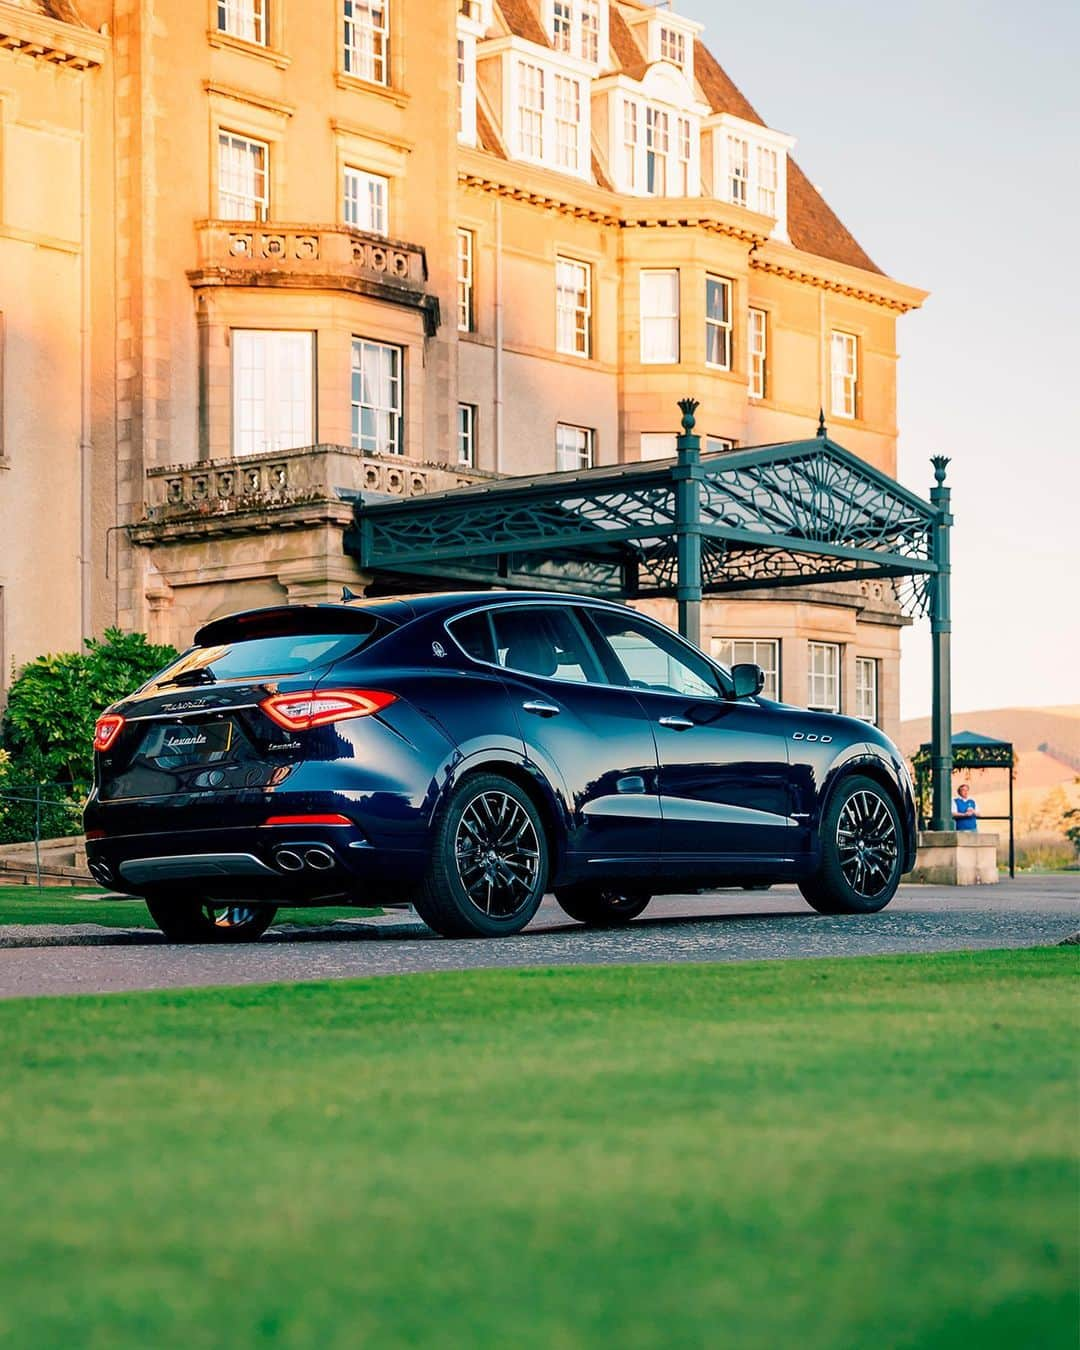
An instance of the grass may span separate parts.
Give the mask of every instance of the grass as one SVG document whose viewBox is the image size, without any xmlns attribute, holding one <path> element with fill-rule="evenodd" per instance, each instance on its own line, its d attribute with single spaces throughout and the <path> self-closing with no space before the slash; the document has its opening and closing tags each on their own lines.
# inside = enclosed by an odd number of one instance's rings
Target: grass
<svg viewBox="0 0 1080 1350">
<path fill-rule="evenodd" d="M 476 972 L 319 984 L 0 1002 L 0 1157 L 4 1162 L 5 1259 L 0 1269 L 0 1344 L 37 1348 L 214 1347 L 695 1347 L 925 1350 L 1076 1345 L 1077 1056 L 1076 951 L 1050 949 L 837 961 Z"/>
<path fill-rule="evenodd" d="M 53 924 L 95 924 L 107 927 L 155 929 L 143 900 L 112 895 L 90 885 L 76 890 L 63 887 L 44 887 L 40 890 L 33 886 L 21 885 L 0 886 L 0 925 Z M 379 908 L 280 909 L 276 922 L 310 926 L 330 923 L 337 919 L 354 919 L 381 913 Z"/>
</svg>

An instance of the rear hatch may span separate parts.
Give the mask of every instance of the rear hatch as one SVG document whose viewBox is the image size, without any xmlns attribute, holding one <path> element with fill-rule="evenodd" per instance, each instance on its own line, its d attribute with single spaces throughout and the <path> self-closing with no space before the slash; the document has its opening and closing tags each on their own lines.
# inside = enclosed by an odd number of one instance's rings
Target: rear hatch
<svg viewBox="0 0 1080 1350">
<path fill-rule="evenodd" d="M 96 756 L 97 796 L 101 803 L 187 797 L 186 828 L 214 825 L 212 799 L 221 793 L 251 792 L 254 800 L 286 779 L 301 757 L 311 751 L 309 732 L 284 724 L 263 706 L 269 698 L 325 689 L 335 669 L 391 631 L 395 625 L 382 614 L 336 606 L 299 606 L 240 614 L 207 625 L 196 634 L 195 645 L 130 698 L 113 709 L 125 719 L 114 740 Z M 199 798 L 205 799 L 206 822 L 199 820 Z"/>
</svg>

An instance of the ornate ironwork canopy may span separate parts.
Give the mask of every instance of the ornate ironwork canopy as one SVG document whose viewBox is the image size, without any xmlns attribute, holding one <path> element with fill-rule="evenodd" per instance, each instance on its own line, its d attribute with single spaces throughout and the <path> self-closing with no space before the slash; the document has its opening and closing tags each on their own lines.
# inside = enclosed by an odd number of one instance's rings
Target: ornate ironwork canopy
<svg viewBox="0 0 1080 1350">
<path fill-rule="evenodd" d="M 357 504 L 356 526 L 346 543 L 363 569 L 470 583 L 560 588 L 621 598 L 678 594 L 678 536 L 689 528 L 701 539 L 701 589 L 708 593 L 877 577 L 892 578 L 907 612 L 923 612 L 927 602 L 926 578 L 934 572 L 932 532 L 937 513 L 930 504 L 827 438 L 704 455 L 688 464 L 680 459 L 514 478 L 401 500 L 367 499 Z M 689 477 L 697 483 L 698 521 L 680 520 L 679 483 Z"/>
</svg>

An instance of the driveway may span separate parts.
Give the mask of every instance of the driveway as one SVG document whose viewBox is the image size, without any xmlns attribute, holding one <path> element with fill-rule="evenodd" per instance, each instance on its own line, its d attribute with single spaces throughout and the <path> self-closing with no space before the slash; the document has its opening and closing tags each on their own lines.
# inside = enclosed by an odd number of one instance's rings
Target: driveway
<svg viewBox="0 0 1080 1350">
<path fill-rule="evenodd" d="M 810 910 L 794 887 L 778 886 L 767 892 L 722 891 L 657 899 L 641 918 L 623 930 L 593 931 L 567 919 L 552 899 L 546 899 L 530 927 L 518 937 L 496 940 L 443 940 L 403 913 L 322 930 L 273 930 L 252 946 L 197 947 L 168 945 L 156 933 L 137 930 L 0 928 L 0 997 L 321 980 L 445 970 L 595 964 L 694 962 L 853 956 L 1056 944 L 1080 930 L 1080 874 L 1022 878 L 988 887 L 962 888 L 903 886 L 890 907 L 878 916 L 822 917 Z"/>
</svg>

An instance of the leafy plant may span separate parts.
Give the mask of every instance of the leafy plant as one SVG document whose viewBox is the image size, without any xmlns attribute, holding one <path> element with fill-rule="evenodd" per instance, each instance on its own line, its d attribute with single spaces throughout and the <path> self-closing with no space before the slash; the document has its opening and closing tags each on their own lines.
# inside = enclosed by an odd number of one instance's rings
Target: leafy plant
<svg viewBox="0 0 1080 1350">
<path fill-rule="evenodd" d="M 125 634 L 118 629 L 107 629 L 102 640 L 88 639 L 84 651 L 42 656 L 24 666 L 10 688 L 2 735 L 12 761 L 6 768 L 6 778 L 20 783 L 58 785 L 74 798 L 84 797 L 91 787 L 93 767 L 92 744 L 95 719 L 106 706 L 134 691 L 177 654 L 171 646 L 152 645 L 142 633 Z"/>
</svg>

